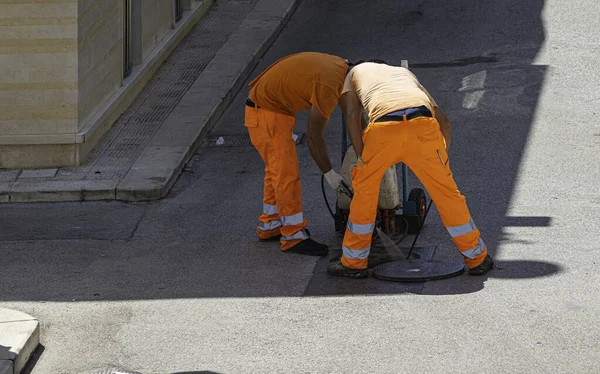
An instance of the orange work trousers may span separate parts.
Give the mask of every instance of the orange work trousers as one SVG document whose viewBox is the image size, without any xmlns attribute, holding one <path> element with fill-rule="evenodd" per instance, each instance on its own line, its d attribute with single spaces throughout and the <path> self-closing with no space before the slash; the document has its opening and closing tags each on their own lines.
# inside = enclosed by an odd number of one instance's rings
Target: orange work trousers
<svg viewBox="0 0 600 374">
<path fill-rule="evenodd" d="M 343 254 L 341 260 L 344 266 L 356 269 L 367 269 L 372 234 L 375 224 L 381 179 L 388 168 L 400 162 L 405 163 L 419 179 L 435 203 L 445 227 L 450 234 L 456 247 L 461 253 L 468 268 L 476 267 L 482 263 L 487 253 L 487 249 L 469 213 L 465 197 L 461 195 L 453 178 L 446 149 L 446 145 L 437 120 L 429 117 L 419 117 L 414 119 L 394 122 L 376 122 L 369 125 L 363 135 L 364 148 L 362 156 L 364 163 L 359 163 L 352 170 L 352 184 L 355 194 L 351 203 L 349 219 L 343 242 Z"/>
<path fill-rule="evenodd" d="M 245 117 L 245 125 L 248 129 L 251 141 L 264 161 L 265 167 L 263 209 L 262 214 L 259 218 L 258 237 L 263 240 L 281 235 L 280 241 L 282 250 L 286 250 L 303 240 L 307 239 L 308 235 L 305 230 L 306 224 L 302 209 L 302 193 L 295 141 L 292 136 L 295 123 L 295 117 L 281 114 L 264 109 L 246 106 Z"/>
</svg>

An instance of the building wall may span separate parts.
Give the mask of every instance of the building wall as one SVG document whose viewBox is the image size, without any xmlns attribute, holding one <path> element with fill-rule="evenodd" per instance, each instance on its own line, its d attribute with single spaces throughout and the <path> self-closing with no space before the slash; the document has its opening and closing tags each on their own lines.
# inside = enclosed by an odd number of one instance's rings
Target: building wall
<svg viewBox="0 0 600 374">
<path fill-rule="evenodd" d="M 173 0 L 143 0 L 144 5 L 142 9 L 142 52 L 144 61 L 147 59 L 148 55 L 152 53 L 156 47 L 160 44 L 171 29 L 172 15 Z"/>
<path fill-rule="evenodd" d="M 78 15 L 78 115 L 77 131 L 82 129 L 97 111 L 115 91 L 119 89 L 122 83 L 123 9 L 123 0 L 79 0 Z"/>
<path fill-rule="evenodd" d="M 51 0 L 9 0 L 0 2 L 0 134 L 11 135 L 72 133 L 77 129 L 77 0 L 65 0 L 59 3 Z"/>
<path fill-rule="evenodd" d="M 130 0 L 134 9 L 132 18 L 132 59 L 135 66 L 129 78 L 123 79 L 123 12 L 124 0 L 0 0 L 0 168 L 28 168 L 71 167 L 80 165 L 100 139 L 132 102 L 162 62 L 208 8 L 213 1 L 184 2 L 190 13 L 172 29 L 173 0 Z"/>
</svg>

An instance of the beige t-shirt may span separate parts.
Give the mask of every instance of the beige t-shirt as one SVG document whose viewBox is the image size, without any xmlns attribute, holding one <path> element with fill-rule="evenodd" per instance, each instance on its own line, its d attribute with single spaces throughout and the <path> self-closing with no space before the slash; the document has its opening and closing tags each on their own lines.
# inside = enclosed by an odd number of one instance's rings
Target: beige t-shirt
<svg viewBox="0 0 600 374">
<path fill-rule="evenodd" d="M 405 68 L 375 63 L 361 63 L 350 70 L 346 77 L 342 94 L 351 91 L 355 91 L 369 117 L 369 121 L 372 122 L 385 115 L 400 110 L 414 107 L 425 106 L 433 113 L 437 104 L 427 91 L 419 82 L 415 75 Z"/>
</svg>

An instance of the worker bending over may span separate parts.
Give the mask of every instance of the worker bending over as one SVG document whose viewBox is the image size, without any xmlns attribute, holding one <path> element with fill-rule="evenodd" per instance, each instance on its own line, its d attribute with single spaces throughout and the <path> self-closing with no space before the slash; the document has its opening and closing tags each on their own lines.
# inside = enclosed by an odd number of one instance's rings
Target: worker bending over
<svg viewBox="0 0 600 374">
<path fill-rule="evenodd" d="M 460 194 L 451 172 L 447 150 L 451 141 L 451 127 L 447 118 L 427 91 L 410 71 L 401 67 L 389 66 L 378 59 L 371 62 L 360 62 L 353 66 L 346 78 L 340 101 L 340 105 L 346 118 L 349 137 L 358 157 L 357 166 L 351 170 L 354 195 L 350 208 L 350 213 L 344 238 L 342 257 L 329 263 L 328 273 L 332 275 L 360 278 L 368 276 L 367 268 L 373 230 L 375 226 L 376 214 L 381 179 L 388 168 L 400 162 L 405 163 L 421 181 L 435 203 L 445 226 L 462 255 L 471 275 L 483 275 L 493 268 L 493 261 L 470 214 L 464 197 Z M 363 106 L 369 117 L 369 124 L 363 134 L 361 127 L 361 113 Z"/>
<path fill-rule="evenodd" d="M 311 239 L 308 232 L 305 228 L 307 224 L 302 208 L 302 194 L 295 140 L 292 136 L 295 125 L 295 115 L 302 110 L 310 110 L 306 136 L 311 155 L 333 189 L 343 191 L 345 182 L 342 176 L 333 171 L 326 149 L 323 134 L 329 118 L 337 105 L 348 69 L 347 61 L 339 57 L 321 53 L 305 52 L 284 57 L 273 64 L 249 84 L 252 88 L 246 103 L 245 116 L 245 125 L 248 129 L 251 141 L 260 154 L 265 164 L 264 193 L 262 214 L 259 218 L 258 235 L 260 240 L 280 239 L 282 251 L 318 256 L 328 254 L 328 247 Z"/>
</svg>

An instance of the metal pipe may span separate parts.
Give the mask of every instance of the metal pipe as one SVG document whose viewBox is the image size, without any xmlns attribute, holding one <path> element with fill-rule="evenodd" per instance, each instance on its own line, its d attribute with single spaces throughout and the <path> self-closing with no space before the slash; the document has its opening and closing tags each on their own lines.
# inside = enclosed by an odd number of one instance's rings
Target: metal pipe
<svg viewBox="0 0 600 374">
<path fill-rule="evenodd" d="M 402 188 L 403 206 L 408 200 L 408 194 L 407 189 L 408 191 L 407 180 L 407 169 L 406 165 L 403 163 L 401 164 L 402 174 Z"/>
<path fill-rule="evenodd" d="M 343 163 L 344 158 L 348 148 L 347 135 L 346 122 L 345 117 L 342 112 L 342 143 L 341 162 Z"/>
</svg>

